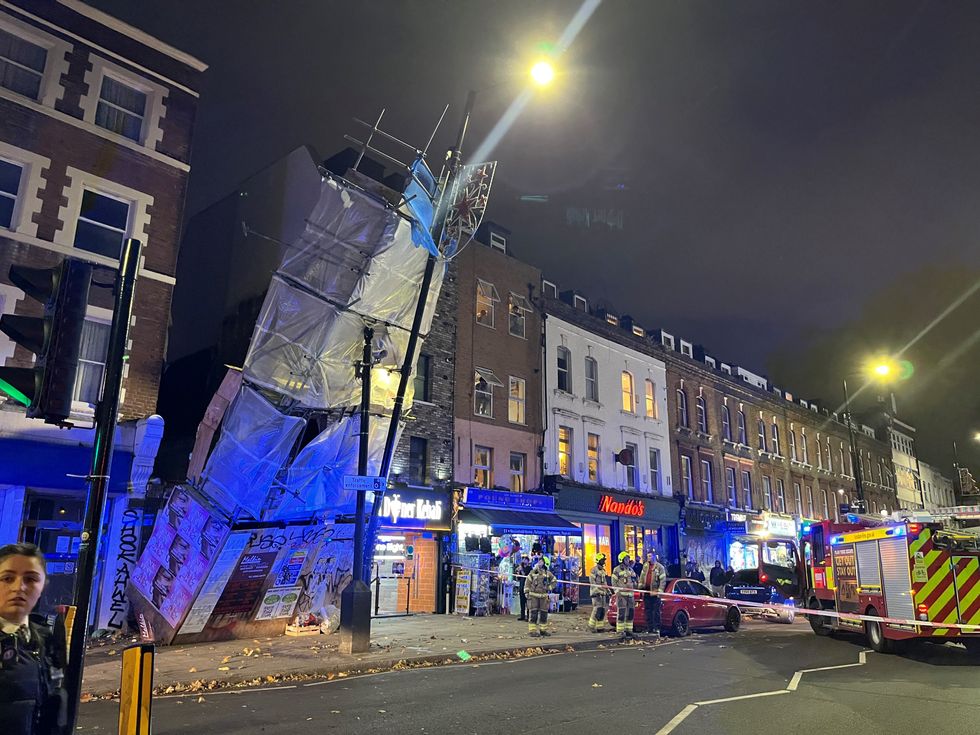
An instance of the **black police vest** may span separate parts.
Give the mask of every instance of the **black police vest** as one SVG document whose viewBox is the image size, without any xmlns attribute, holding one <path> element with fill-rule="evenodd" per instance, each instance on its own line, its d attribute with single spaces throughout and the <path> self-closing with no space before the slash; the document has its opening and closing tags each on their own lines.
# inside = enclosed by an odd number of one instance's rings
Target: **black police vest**
<svg viewBox="0 0 980 735">
<path fill-rule="evenodd" d="M 31 641 L 25 642 L 15 634 L 0 633 L 0 722 L 5 735 L 47 735 L 57 732 L 64 723 L 64 695 L 60 688 L 61 670 L 65 664 L 64 627 L 53 620 L 54 630 L 44 617 L 32 615 L 30 621 Z"/>
</svg>

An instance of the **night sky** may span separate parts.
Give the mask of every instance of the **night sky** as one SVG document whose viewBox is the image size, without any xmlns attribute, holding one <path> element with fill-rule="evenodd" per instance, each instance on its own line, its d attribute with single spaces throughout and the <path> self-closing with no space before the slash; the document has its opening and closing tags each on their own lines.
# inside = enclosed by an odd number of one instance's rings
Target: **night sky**
<svg viewBox="0 0 980 735">
<path fill-rule="evenodd" d="M 949 471 L 955 440 L 961 461 L 980 471 L 980 386 L 980 2 L 964 1 L 801 2 L 606 0 L 560 60 L 557 84 L 536 97 L 493 154 L 499 161 L 489 217 L 513 230 L 512 251 L 564 288 L 576 288 L 597 304 L 704 345 L 711 354 L 762 373 L 799 396 L 840 402 L 840 378 L 861 384 L 860 361 L 874 351 L 898 352 L 964 291 L 974 294 L 905 353 L 917 371 L 896 389 L 900 416 L 919 427 L 921 456 Z M 577 1 L 285 0 L 88 0 L 92 4 L 208 62 L 195 134 L 188 216 L 230 192 L 242 179 L 301 144 L 310 144 L 324 157 L 344 146 L 343 133 L 356 133 L 351 117 L 370 119 L 387 106 L 383 128 L 421 147 L 446 103 L 453 105 L 432 151 L 434 169 L 451 138 L 468 88 L 481 90 L 467 147 L 472 152 L 520 89 L 542 43 L 555 42 L 579 5 Z"/>
</svg>

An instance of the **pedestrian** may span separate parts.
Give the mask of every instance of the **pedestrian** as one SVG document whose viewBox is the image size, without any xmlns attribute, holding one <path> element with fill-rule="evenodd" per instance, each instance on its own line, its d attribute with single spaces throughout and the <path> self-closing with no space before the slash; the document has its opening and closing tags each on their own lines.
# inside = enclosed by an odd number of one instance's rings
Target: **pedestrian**
<svg viewBox="0 0 980 735">
<path fill-rule="evenodd" d="M 721 598 L 725 598 L 726 578 L 726 572 L 722 565 L 721 560 L 716 560 L 710 572 L 709 580 L 712 591 L 715 596 Z"/>
<path fill-rule="evenodd" d="M 705 576 L 700 566 L 696 560 L 691 560 L 689 563 L 689 571 L 687 576 L 690 578 L 700 582 L 705 582 Z"/>
<path fill-rule="evenodd" d="M 617 613 L 617 632 L 620 636 L 620 641 L 625 642 L 633 637 L 635 606 L 634 591 L 637 585 L 637 577 L 630 562 L 629 552 L 623 551 L 618 556 L 619 563 L 612 572 L 612 584 L 616 591 Z"/>
<path fill-rule="evenodd" d="M 67 700 L 62 685 L 63 670 L 67 662 L 67 645 L 63 620 L 58 616 L 45 617 L 33 613 L 46 583 L 46 563 L 42 553 L 35 544 L 20 543 L 0 546 L 0 720 L 5 735 L 54 735 L 62 732 L 65 726 Z"/>
<path fill-rule="evenodd" d="M 588 621 L 589 629 L 596 633 L 605 631 L 607 610 L 609 606 L 610 592 L 605 567 L 606 557 L 605 553 L 597 553 L 595 557 L 595 565 L 589 575 L 592 610 Z"/>
<path fill-rule="evenodd" d="M 557 580 L 550 570 L 550 557 L 542 556 L 528 575 L 526 582 L 526 590 L 529 606 L 529 632 L 531 636 L 548 636 L 547 624 L 549 607 L 549 594 L 556 588 Z"/>
<path fill-rule="evenodd" d="M 531 562 L 529 557 L 526 553 L 522 555 L 520 564 L 514 572 L 518 575 L 519 587 L 520 609 L 520 615 L 519 620 L 524 621 L 528 620 L 527 610 L 526 579 L 532 568 Z"/>
<path fill-rule="evenodd" d="M 647 553 L 647 560 L 643 565 L 639 579 L 639 587 L 645 591 L 644 598 L 644 608 L 647 633 L 659 636 L 661 624 L 661 609 L 662 601 L 660 595 L 665 589 L 667 577 L 666 569 L 655 552 Z"/>
</svg>

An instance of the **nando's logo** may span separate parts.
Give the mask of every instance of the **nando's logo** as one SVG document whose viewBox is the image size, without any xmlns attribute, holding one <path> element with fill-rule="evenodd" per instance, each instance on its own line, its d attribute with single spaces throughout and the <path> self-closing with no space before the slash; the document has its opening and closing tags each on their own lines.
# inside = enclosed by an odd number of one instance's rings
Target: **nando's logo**
<svg viewBox="0 0 980 735">
<path fill-rule="evenodd" d="M 600 500 L 598 508 L 599 512 L 626 516 L 641 517 L 645 514 L 645 503 L 643 500 L 631 499 L 624 501 L 616 500 L 612 495 L 603 495 Z"/>
</svg>

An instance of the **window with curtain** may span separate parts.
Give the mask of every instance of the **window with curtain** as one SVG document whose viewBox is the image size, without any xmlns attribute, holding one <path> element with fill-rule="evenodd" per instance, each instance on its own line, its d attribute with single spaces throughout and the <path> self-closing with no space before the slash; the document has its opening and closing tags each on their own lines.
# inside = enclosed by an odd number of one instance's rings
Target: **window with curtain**
<svg viewBox="0 0 980 735">
<path fill-rule="evenodd" d="M 650 477 L 651 492 L 662 492 L 662 484 L 660 466 L 661 461 L 660 454 L 660 450 L 652 447 L 649 451 Z"/>
<path fill-rule="evenodd" d="M 721 413 L 722 419 L 723 439 L 727 441 L 732 441 L 732 436 L 731 413 L 729 407 L 723 404 Z"/>
<path fill-rule="evenodd" d="M 526 473 L 527 455 L 523 453 L 510 452 L 510 489 L 514 492 L 524 492 L 526 489 Z"/>
<path fill-rule="evenodd" d="M 743 410 L 739 410 L 737 414 L 738 428 L 738 443 L 744 446 L 747 446 L 747 432 L 746 417 Z"/>
<path fill-rule="evenodd" d="M 645 414 L 647 418 L 657 418 L 657 410 L 655 384 L 651 379 L 645 379 Z"/>
<path fill-rule="evenodd" d="M 736 474 L 735 468 L 731 467 L 725 467 L 726 477 L 726 482 L 728 502 L 730 507 L 738 507 L 738 494 Z"/>
<path fill-rule="evenodd" d="M 689 422 L 688 403 L 686 391 L 682 388 L 678 388 L 676 391 L 676 396 L 678 408 L 678 425 L 682 427 L 689 427 Z"/>
<path fill-rule="evenodd" d="M 634 380 L 632 374 L 627 371 L 623 371 L 621 376 L 622 396 L 622 409 L 627 412 L 633 413 L 635 409 Z"/>
<path fill-rule="evenodd" d="M 696 400 L 697 422 L 698 430 L 703 433 L 707 433 L 707 424 L 706 403 L 703 397 L 699 395 Z"/>
<path fill-rule="evenodd" d="M 86 319 L 83 325 L 79 358 L 79 368 L 76 378 L 74 397 L 74 401 L 94 406 L 100 398 L 109 338 L 110 324 L 98 321 Z"/>
<path fill-rule="evenodd" d="M 685 455 L 681 455 L 681 473 L 682 485 L 687 497 L 693 499 L 693 481 L 692 462 L 691 457 Z"/>
<path fill-rule="evenodd" d="M 143 123 L 146 112 L 147 94 L 139 89 L 108 76 L 104 75 L 95 120 L 96 125 L 138 142 L 142 142 Z"/>
<path fill-rule="evenodd" d="M 572 458 L 572 428 L 564 426 L 559 426 L 558 433 L 558 466 L 559 474 L 567 477 L 571 477 Z"/>
<path fill-rule="evenodd" d="M 791 459 L 794 461 L 798 461 L 797 442 L 795 429 L 790 429 L 788 435 L 790 454 Z"/>
<path fill-rule="evenodd" d="M 474 448 L 474 484 L 478 487 L 489 488 L 493 487 L 493 448 L 476 445 Z"/>
<path fill-rule="evenodd" d="M 764 509 L 771 511 L 773 510 L 773 495 L 771 478 L 767 476 L 762 476 L 763 492 L 763 499 Z"/>
<path fill-rule="evenodd" d="M 758 449 L 761 451 L 767 451 L 767 439 L 766 426 L 764 420 L 760 417 L 758 421 Z"/>
<path fill-rule="evenodd" d="M 712 467 L 711 461 L 702 458 L 700 462 L 701 468 L 701 478 L 703 501 L 714 503 Z"/>
<path fill-rule="evenodd" d="M 637 468 L 637 453 L 638 449 L 636 444 L 626 443 L 624 447 L 628 450 L 629 456 L 629 463 L 625 466 L 626 472 L 626 486 L 631 489 L 636 489 L 638 485 Z"/>
<path fill-rule="evenodd" d="M 585 357 L 585 399 L 596 402 L 599 402 L 598 381 L 598 369 L 596 360 L 591 357 Z"/>
<path fill-rule="evenodd" d="M 600 437 L 598 434 L 588 433 L 588 480 L 591 482 L 599 482 L 600 460 Z"/>
<path fill-rule="evenodd" d="M 523 425 L 526 424 L 526 414 L 525 410 L 526 402 L 526 383 L 525 379 L 509 376 L 509 383 L 508 418 L 509 422 Z"/>
<path fill-rule="evenodd" d="M 772 450 L 775 455 L 781 455 L 780 438 L 778 425 L 774 421 L 771 427 L 772 441 Z"/>
<path fill-rule="evenodd" d="M 47 55 L 46 49 L 0 28 L 0 86 L 37 101 L 40 95 Z"/>
</svg>

